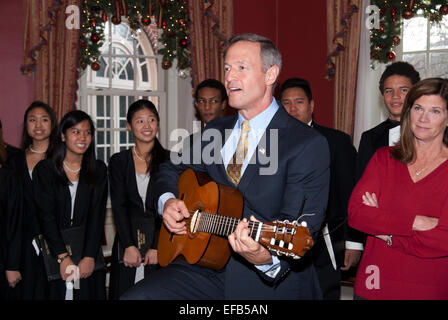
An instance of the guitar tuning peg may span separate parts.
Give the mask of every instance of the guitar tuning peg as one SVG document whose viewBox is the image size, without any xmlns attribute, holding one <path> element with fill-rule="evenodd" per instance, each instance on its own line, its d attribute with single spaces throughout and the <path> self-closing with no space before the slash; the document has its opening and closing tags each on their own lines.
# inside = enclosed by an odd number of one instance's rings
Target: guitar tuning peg
<svg viewBox="0 0 448 320">
<path fill-rule="evenodd" d="M 301 226 L 306 227 L 307 227 L 307 222 L 306 221 L 302 221 L 301 224 Z"/>
</svg>

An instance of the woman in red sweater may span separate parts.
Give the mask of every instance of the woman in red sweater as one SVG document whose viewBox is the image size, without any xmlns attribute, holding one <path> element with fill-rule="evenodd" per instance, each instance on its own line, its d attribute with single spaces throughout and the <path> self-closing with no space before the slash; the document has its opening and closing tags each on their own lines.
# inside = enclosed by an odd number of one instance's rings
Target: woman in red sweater
<svg viewBox="0 0 448 320">
<path fill-rule="evenodd" d="M 349 225 L 369 235 L 363 256 L 358 269 L 355 284 L 355 295 L 365 299 L 448 299 L 448 160 L 448 108 L 448 80 L 440 78 L 424 79 L 414 85 L 407 95 L 401 115 L 401 137 L 396 146 L 379 149 L 370 161 L 364 174 L 352 193 L 349 205 Z"/>
</svg>

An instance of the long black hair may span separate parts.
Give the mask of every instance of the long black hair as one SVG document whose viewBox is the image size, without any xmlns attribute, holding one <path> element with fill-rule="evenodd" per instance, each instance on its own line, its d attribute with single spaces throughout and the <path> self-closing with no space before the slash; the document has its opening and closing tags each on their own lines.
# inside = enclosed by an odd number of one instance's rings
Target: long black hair
<svg viewBox="0 0 448 320">
<path fill-rule="evenodd" d="M 158 124 L 157 128 L 159 128 L 160 118 L 157 110 L 155 106 L 151 101 L 145 99 L 141 99 L 134 102 L 129 106 L 127 114 L 127 121 L 129 125 L 132 125 L 132 120 L 136 112 L 137 112 L 143 109 L 147 109 L 153 113 L 156 117 Z M 150 152 L 151 160 L 148 165 L 147 172 L 148 170 L 151 174 L 157 172 L 161 163 L 165 160 L 165 151 L 156 136 L 154 142 L 154 146 Z"/>
<path fill-rule="evenodd" d="M 95 184 L 97 176 L 96 171 L 95 140 L 95 128 L 91 117 L 83 111 L 79 110 L 71 111 L 65 114 L 60 123 L 58 129 L 58 136 L 49 157 L 54 165 L 58 177 L 61 183 L 66 185 L 71 184 L 64 171 L 63 164 L 66 154 L 66 144 L 62 140 L 62 134 L 66 134 L 67 130 L 81 122 L 87 120 L 90 125 L 92 139 L 90 144 L 83 156 L 80 174 L 80 179 L 83 178 L 90 185 Z"/>
<path fill-rule="evenodd" d="M 24 150 L 29 147 L 32 143 L 33 139 L 29 134 L 27 128 L 27 119 L 29 112 L 37 108 L 43 108 L 49 116 L 51 121 L 51 132 L 49 138 L 49 145 L 46 154 L 48 156 L 51 148 L 56 140 L 58 131 L 58 125 L 56 116 L 54 110 L 47 104 L 41 101 L 33 101 L 30 105 L 26 110 L 24 114 L 23 126 L 21 142 L 21 146 L 22 150 Z"/>
</svg>

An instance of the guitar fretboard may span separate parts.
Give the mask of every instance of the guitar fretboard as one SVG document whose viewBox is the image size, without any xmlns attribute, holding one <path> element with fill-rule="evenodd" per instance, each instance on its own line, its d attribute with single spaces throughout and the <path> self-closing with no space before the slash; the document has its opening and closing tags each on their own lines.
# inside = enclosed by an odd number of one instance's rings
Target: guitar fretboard
<svg viewBox="0 0 448 320">
<path fill-rule="evenodd" d="M 203 212 L 200 213 L 200 218 L 196 220 L 196 226 L 194 229 L 198 231 L 217 235 L 225 237 L 229 235 L 234 232 L 237 226 L 241 219 Z M 250 236 L 254 239 L 258 241 L 257 236 L 260 230 L 259 229 L 262 225 L 262 223 L 249 221 Z"/>
</svg>

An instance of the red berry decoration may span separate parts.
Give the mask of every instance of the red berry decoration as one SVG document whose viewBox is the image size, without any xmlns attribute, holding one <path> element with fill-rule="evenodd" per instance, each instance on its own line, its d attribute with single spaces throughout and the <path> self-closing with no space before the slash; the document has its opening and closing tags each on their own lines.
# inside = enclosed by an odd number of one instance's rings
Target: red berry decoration
<svg viewBox="0 0 448 320">
<path fill-rule="evenodd" d="M 183 39 L 180 41 L 180 45 L 182 48 L 186 48 L 188 44 L 187 40 Z"/>
<path fill-rule="evenodd" d="M 393 42 L 395 46 L 399 45 L 401 40 L 400 41 L 400 37 L 396 35 L 393 37 Z"/>
<path fill-rule="evenodd" d="M 148 17 L 144 17 L 141 19 L 141 23 L 145 26 L 146 26 L 150 25 L 151 21 L 150 17 L 146 16 Z"/>
<path fill-rule="evenodd" d="M 100 39 L 99 35 L 96 33 L 92 33 L 91 37 L 90 38 L 92 42 L 97 43 Z"/>
</svg>

